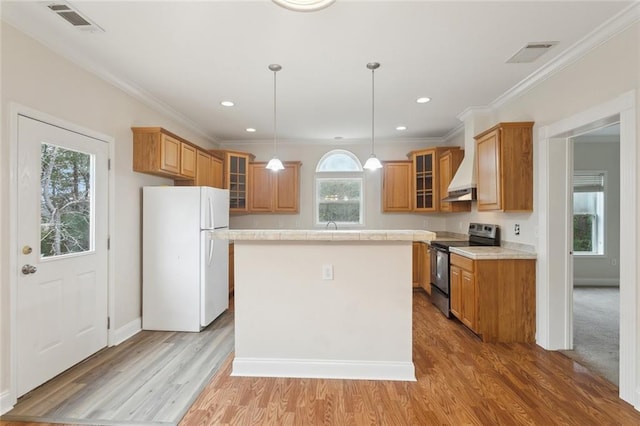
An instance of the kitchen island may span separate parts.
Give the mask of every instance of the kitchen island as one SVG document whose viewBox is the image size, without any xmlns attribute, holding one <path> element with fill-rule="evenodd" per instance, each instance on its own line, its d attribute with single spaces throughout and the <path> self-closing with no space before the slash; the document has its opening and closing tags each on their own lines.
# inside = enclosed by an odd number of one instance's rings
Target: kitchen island
<svg viewBox="0 0 640 426">
<path fill-rule="evenodd" d="M 415 377 L 412 355 L 412 241 L 429 241 L 435 237 L 434 233 L 425 231 L 364 230 L 360 231 L 248 230 L 224 230 L 215 232 L 215 238 L 226 238 L 235 241 L 235 358 L 233 362 L 233 376 L 299 377 L 414 381 Z"/>
</svg>

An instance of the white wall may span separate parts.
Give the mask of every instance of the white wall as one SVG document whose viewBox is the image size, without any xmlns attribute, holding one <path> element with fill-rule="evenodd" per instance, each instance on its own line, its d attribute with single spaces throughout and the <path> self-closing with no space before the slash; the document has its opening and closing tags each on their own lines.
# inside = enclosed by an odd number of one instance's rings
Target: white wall
<svg viewBox="0 0 640 426">
<path fill-rule="evenodd" d="M 115 254 L 115 315 L 112 319 L 112 328 L 118 329 L 141 317 L 141 223 L 140 202 L 141 186 L 167 184 L 172 181 L 132 172 L 132 138 L 130 126 L 162 126 L 204 147 L 214 147 L 211 143 L 168 117 L 160 114 L 108 83 L 59 56 L 0 20 L 1 29 L 2 71 L 1 79 L 2 139 L 0 150 L 0 188 L 2 203 L 0 210 L 0 274 L 1 279 L 0 324 L 0 396 L 8 390 L 10 341 L 9 304 L 9 277 L 14 271 L 9 271 L 9 210 L 9 141 L 10 127 L 9 105 L 13 102 L 74 124 L 114 138 L 115 144 L 114 172 L 115 176 L 115 228 L 112 232 L 112 249 Z"/>
<path fill-rule="evenodd" d="M 577 137 L 574 146 L 574 170 L 603 170 L 607 172 L 605 200 L 605 251 L 604 256 L 591 257 L 574 256 L 574 285 L 619 285 L 620 270 L 619 272 L 620 234 L 620 150 L 619 138 L 606 142 L 594 142 L 590 141 L 576 142 L 585 138 Z"/>
<path fill-rule="evenodd" d="M 310 229 L 314 227 L 314 179 L 316 166 L 321 157 L 332 149 L 345 149 L 354 153 L 363 164 L 370 155 L 370 142 L 346 142 L 338 144 L 333 141 L 315 141 L 291 143 L 283 142 L 278 143 L 278 157 L 284 161 L 302 160 L 300 175 L 300 213 L 287 215 L 256 214 L 232 216 L 230 226 L 235 229 L 275 229 L 279 228 L 302 229 Z M 365 229 L 424 229 L 434 231 L 441 231 L 445 229 L 445 214 L 382 213 L 381 195 L 382 179 L 382 171 L 364 171 L 365 179 L 364 185 L 365 199 Z M 430 146 L 443 146 L 444 142 L 431 140 L 406 142 L 398 140 L 384 143 L 376 143 L 375 149 L 376 155 L 381 161 L 390 160 L 407 160 L 407 153 L 413 150 L 420 149 Z M 244 143 L 227 143 L 222 145 L 231 149 L 250 152 L 257 156 L 255 161 L 267 161 L 273 156 L 273 142 L 248 142 Z"/>
</svg>

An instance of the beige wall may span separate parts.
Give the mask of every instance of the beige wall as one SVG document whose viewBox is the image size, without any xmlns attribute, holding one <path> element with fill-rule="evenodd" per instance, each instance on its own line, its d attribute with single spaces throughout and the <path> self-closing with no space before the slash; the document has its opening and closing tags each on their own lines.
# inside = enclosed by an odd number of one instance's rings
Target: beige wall
<svg viewBox="0 0 640 426">
<path fill-rule="evenodd" d="M 258 214 L 231 216 L 230 226 L 235 229 L 276 228 L 310 229 L 314 228 L 314 183 L 315 169 L 318 162 L 324 154 L 333 149 L 345 149 L 355 154 L 363 165 L 371 151 L 370 142 L 337 144 L 333 141 L 315 142 L 291 144 L 285 142 L 278 145 L 278 157 L 284 161 L 302 160 L 300 183 L 300 213 L 293 215 L 262 215 Z M 382 170 L 376 171 L 364 171 L 365 213 L 365 229 L 424 229 L 436 231 L 445 229 L 445 215 L 431 214 L 382 213 L 381 202 Z M 422 140 L 410 142 L 396 141 L 376 144 L 375 149 L 376 156 L 382 161 L 389 160 L 407 160 L 407 152 L 433 145 L 443 145 L 443 142 Z M 237 150 L 250 152 L 256 155 L 256 161 L 268 161 L 273 154 L 273 143 L 257 143 L 236 143 L 227 145 Z"/>
<path fill-rule="evenodd" d="M 9 279 L 11 272 L 8 267 L 9 248 L 9 145 L 10 126 L 9 105 L 13 102 L 96 132 L 112 137 L 115 141 L 114 171 L 115 175 L 115 228 L 112 232 L 112 249 L 115 254 L 115 316 L 112 320 L 112 327 L 120 328 L 141 316 L 140 205 L 140 188 L 145 185 L 168 184 L 169 180 L 132 172 L 132 147 L 131 126 L 163 126 L 204 147 L 214 147 L 211 143 L 168 117 L 158 113 L 105 81 L 71 63 L 0 20 L 1 29 L 2 73 L 1 79 L 2 141 L 0 148 L 0 191 L 3 197 L 0 212 L 0 272 L 1 276 L 0 329 L 0 395 L 8 390 L 10 338 L 9 309 Z"/>
</svg>

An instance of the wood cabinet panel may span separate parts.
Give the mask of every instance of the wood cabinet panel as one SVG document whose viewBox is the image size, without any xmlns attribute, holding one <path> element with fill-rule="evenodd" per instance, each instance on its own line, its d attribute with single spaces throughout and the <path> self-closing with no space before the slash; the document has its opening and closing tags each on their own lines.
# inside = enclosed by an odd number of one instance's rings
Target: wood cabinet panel
<svg viewBox="0 0 640 426">
<path fill-rule="evenodd" d="M 211 186 L 218 188 L 224 188 L 224 183 L 223 185 L 224 180 L 223 175 L 224 175 L 223 168 L 223 161 L 215 156 L 211 156 L 211 175 L 212 182 Z"/>
<path fill-rule="evenodd" d="M 249 163 L 253 158 L 252 154 L 237 151 L 219 150 L 209 150 L 208 152 L 214 159 L 222 159 L 223 176 L 222 181 L 222 188 L 229 189 L 230 201 L 230 213 L 244 213 L 249 211 L 248 206 L 250 194 L 249 185 L 250 174 Z M 217 163 L 214 167 L 219 167 Z M 216 176 L 216 171 L 213 175 Z"/>
<path fill-rule="evenodd" d="M 412 245 L 412 284 L 413 288 L 420 287 L 420 278 L 421 274 L 420 261 L 420 243 L 414 241 Z"/>
<path fill-rule="evenodd" d="M 451 284 L 450 297 L 452 313 L 465 325 L 480 336 L 484 342 L 535 342 L 535 260 L 523 259 L 481 260 L 474 261 L 456 254 L 451 254 L 450 280 Z"/>
<path fill-rule="evenodd" d="M 278 171 L 275 181 L 275 204 L 274 209 L 276 212 L 289 213 L 297 213 L 299 210 L 299 175 L 300 163 L 296 162 L 284 162 L 285 169 Z"/>
<path fill-rule="evenodd" d="M 249 165 L 250 173 L 249 186 L 251 189 L 249 193 L 249 211 L 254 212 L 273 212 L 273 207 L 274 192 L 273 187 L 273 178 L 274 172 L 265 168 L 265 163 L 252 163 Z"/>
<path fill-rule="evenodd" d="M 421 268 L 420 285 L 430 296 L 431 292 L 430 275 L 431 272 L 430 267 L 430 246 L 425 243 L 421 243 L 422 248 L 421 253 Z"/>
<path fill-rule="evenodd" d="M 195 186 L 213 186 L 213 174 L 211 156 L 205 152 L 198 150 L 196 155 L 197 155 L 196 169 Z"/>
<path fill-rule="evenodd" d="M 132 127 L 133 137 L 133 171 L 161 176 L 174 179 L 177 185 L 194 185 L 199 180 L 197 174 L 198 162 L 203 160 L 198 158 L 199 153 L 209 155 L 190 142 L 160 127 Z"/>
<path fill-rule="evenodd" d="M 297 213 L 299 210 L 299 169 L 301 166 L 301 162 L 283 162 L 285 169 L 275 172 L 266 168 L 266 162 L 254 162 L 249 165 L 251 171 L 250 176 L 249 191 L 250 195 L 249 202 L 249 211 L 256 213 Z"/>
<path fill-rule="evenodd" d="M 413 180 L 412 169 L 412 161 L 383 161 L 382 208 L 383 212 L 412 212 L 412 184 Z"/>
<path fill-rule="evenodd" d="M 451 264 L 449 273 L 450 285 L 450 310 L 453 315 L 459 319 L 461 319 L 462 315 L 462 308 L 461 310 L 462 302 L 462 272 L 460 267 Z"/>
<path fill-rule="evenodd" d="M 180 170 L 180 174 L 185 177 L 195 179 L 196 175 L 197 161 L 197 149 L 185 143 L 181 143 Z"/>
<path fill-rule="evenodd" d="M 501 123 L 476 136 L 477 186 L 478 211 L 495 210 L 509 212 L 529 212 L 533 210 L 533 153 L 532 132 L 533 122 L 516 122 L 512 123 Z"/>
<path fill-rule="evenodd" d="M 180 175 L 181 173 L 181 161 L 182 143 L 178 140 L 168 135 L 162 134 L 161 137 L 160 168 L 164 171 Z"/>
<path fill-rule="evenodd" d="M 477 316 L 476 312 L 478 307 L 476 289 L 474 276 L 472 272 L 462 269 L 461 272 L 461 315 L 460 320 L 468 327 L 475 332 L 478 332 L 477 322 L 476 320 Z"/>
</svg>

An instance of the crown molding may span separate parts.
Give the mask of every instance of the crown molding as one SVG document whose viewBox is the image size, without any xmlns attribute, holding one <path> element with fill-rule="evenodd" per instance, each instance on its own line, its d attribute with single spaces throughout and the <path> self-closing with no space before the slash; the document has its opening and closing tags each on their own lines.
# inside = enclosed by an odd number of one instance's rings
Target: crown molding
<svg viewBox="0 0 640 426">
<path fill-rule="evenodd" d="M 101 67 L 75 53 L 72 49 L 68 49 L 40 36 L 31 31 L 25 31 L 11 21 L 11 17 L 2 14 L 2 19 L 5 23 L 13 26 L 15 30 L 28 36 L 55 53 L 88 72 L 100 78 L 111 85 L 121 90 L 152 109 L 169 117 L 204 139 L 214 144 L 220 143 L 217 139 L 213 138 L 205 132 L 195 123 L 188 118 L 154 97 L 150 94 L 139 87 L 114 75 Z"/>
<path fill-rule="evenodd" d="M 322 146 L 366 145 L 370 146 L 372 140 L 368 139 L 342 139 L 338 140 L 332 139 L 286 139 L 277 141 L 278 146 L 297 146 L 324 145 Z M 445 137 L 428 137 L 426 138 L 407 138 L 389 139 L 376 139 L 375 144 L 377 146 L 397 144 L 409 144 L 414 143 L 419 144 L 423 143 L 432 144 L 442 144 L 446 142 Z M 221 148 L 230 148 L 239 145 L 248 145 L 263 146 L 268 145 L 273 146 L 273 140 L 261 139 L 229 140 L 220 142 Z"/>
<path fill-rule="evenodd" d="M 541 67 L 490 103 L 489 108 L 494 109 L 498 109 L 510 101 L 518 97 L 554 74 L 580 59 L 613 37 L 622 32 L 640 20 L 640 2 L 634 2 L 581 39 L 565 50 L 565 52 Z"/>
</svg>

